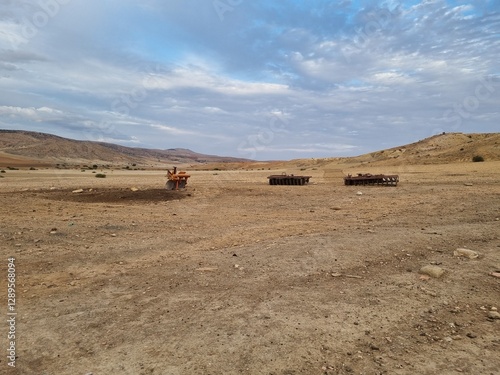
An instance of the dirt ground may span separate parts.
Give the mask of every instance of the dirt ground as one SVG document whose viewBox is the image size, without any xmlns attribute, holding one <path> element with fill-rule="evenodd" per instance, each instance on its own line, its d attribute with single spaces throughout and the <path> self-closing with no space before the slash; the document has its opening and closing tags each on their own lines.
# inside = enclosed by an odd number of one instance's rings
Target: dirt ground
<svg viewBox="0 0 500 375">
<path fill-rule="evenodd" d="M 110 171 L 100 180 L 89 172 L 69 170 L 8 170 L 0 180 L 1 299 L 7 301 L 7 257 L 16 257 L 16 369 L 7 366 L 7 324 L 6 303 L 2 302 L 2 313 L 0 374 L 182 375 L 187 374 L 251 374 L 280 375 L 319 374 L 498 374 L 500 370 L 500 320 L 494 318 L 500 306 L 500 279 L 490 274 L 500 269 L 500 162 L 423 165 L 378 169 L 335 166 L 286 172 L 313 176 L 307 186 L 268 186 L 266 176 L 283 171 L 192 171 L 186 191 L 164 192 L 165 171 Z M 398 173 L 402 182 L 396 187 L 343 186 L 342 173 Z M 436 265 L 446 272 L 438 279 L 418 273 L 425 265 Z M 456 248 L 467 248 L 480 253 L 477 259 L 453 256 Z"/>
</svg>

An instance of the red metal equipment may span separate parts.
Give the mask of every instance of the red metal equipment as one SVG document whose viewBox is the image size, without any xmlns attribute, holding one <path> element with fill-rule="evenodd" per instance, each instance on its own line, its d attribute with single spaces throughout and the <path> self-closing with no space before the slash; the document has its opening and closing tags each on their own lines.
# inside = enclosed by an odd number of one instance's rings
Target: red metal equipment
<svg viewBox="0 0 500 375">
<path fill-rule="evenodd" d="M 168 180 L 166 184 L 166 189 L 169 190 L 178 190 L 186 187 L 188 178 L 191 176 L 185 173 L 185 171 L 181 171 L 177 172 L 177 167 L 173 167 L 173 171 L 167 170 L 167 174 Z"/>
</svg>

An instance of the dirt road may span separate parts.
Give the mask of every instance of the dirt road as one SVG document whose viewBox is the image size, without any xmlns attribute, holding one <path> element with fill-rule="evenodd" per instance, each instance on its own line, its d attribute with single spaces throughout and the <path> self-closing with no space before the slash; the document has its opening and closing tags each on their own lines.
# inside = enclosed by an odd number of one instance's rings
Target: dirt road
<svg viewBox="0 0 500 375">
<path fill-rule="evenodd" d="M 391 170 L 337 168 L 289 171 L 313 176 L 308 186 L 268 186 L 266 176 L 282 171 L 193 171 L 186 192 L 163 192 L 164 172 L 113 171 L 104 179 L 96 179 L 90 172 L 42 170 L 7 171 L 0 180 L 1 227 L 0 232 L 2 322 L 0 374 L 162 374 L 173 375 L 196 374 L 498 374 L 500 363 L 500 320 L 494 318 L 500 306 L 500 279 L 489 274 L 500 269 L 500 162 L 402 167 Z M 7 287 L 7 258 L 16 257 L 16 368 L 9 368 L 6 315 Z M 396 187 L 345 187 L 339 173 L 372 172 L 400 173 L 401 183 Z M 420 267 L 432 264 L 446 271 L 440 279 L 419 274 Z M 467 248 L 480 253 L 477 259 L 453 256 L 456 248 Z"/>
</svg>

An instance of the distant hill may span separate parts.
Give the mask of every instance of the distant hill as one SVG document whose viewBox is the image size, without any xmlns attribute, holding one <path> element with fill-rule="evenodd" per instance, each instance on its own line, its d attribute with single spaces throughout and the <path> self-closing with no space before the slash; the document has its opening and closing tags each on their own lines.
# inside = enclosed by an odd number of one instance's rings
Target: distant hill
<svg viewBox="0 0 500 375">
<path fill-rule="evenodd" d="M 0 164 L 21 165 L 51 165 L 59 163 L 74 164 L 135 164 L 139 166 L 158 166 L 168 164 L 187 164 L 237 162 L 247 162 L 251 160 L 200 154 L 187 149 L 180 148 L 163 150 L 127 147 L 103 142 L 73 140 L 45 133 L 16 130 L 0 130 Z"/>
<path fill-rule="evenodd" d="M 65 163 L 69 165 L 82 164 L 109 164 L 113 165 L 136 164 L 137 166 L 165 168 L 165 165 L 176 165 L 189 164 L 200 169 L 209 169 L 218 168 L 223 169 L 270 168 L 274 169 L 295 167 L 300 168 L 328 168 L 328 164 L 351 166 L 368 164 L 374 166 L 392 166 L 418 164 L 438 164 L 462 162 L 471 162 L 473 156 L 480 155 L 487 161 L 500 161 L 500 133 L 443 133 L 413 143 L 354 157 L 297 159 L 290 161 L 258 162 L 244 159 L 200 154 L 187 149 L 173 149 L 163 150 L 127 147 L 109 143 L 73 140 L 49 134 L 25 131 L 0 130 L 0 167 L 13 166 L 49 165 Z"/>
<path fill-rule="evenodd" d="M 459 133 L 442 133 L 410 144 L 370 153 L 353 158 L 349 162 L 370 162 L 370 164 L 379 165 L 423 164 L 438 164 L 462 162 L 470 162 L 474 156 L 481 156 L 487 161 L 496 161 L 500 160 L 500 133 L 473 133 L 469 134 Z"/>
</svg>

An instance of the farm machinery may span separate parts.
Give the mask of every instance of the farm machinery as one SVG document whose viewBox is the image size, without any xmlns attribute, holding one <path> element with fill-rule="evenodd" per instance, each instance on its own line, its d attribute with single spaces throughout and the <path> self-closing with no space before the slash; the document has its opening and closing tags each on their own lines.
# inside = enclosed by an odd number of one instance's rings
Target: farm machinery
<svg viewBox="0 0 500 375">
<path fill-rule="evenodd" d="M 166 183 L 166 189 L 169 190 L 177 190 L 185 188 L 187 184 L 187 181 L 190 176 L 185 171 L 181 171 L 177 172 L 177 167 L 173 167 L 173 171 L 169 170 L 167 170 L 167 177 L 168 179 Z"/>
<path fill-rule="evenodd" d="M 284 172 L 282 175 L 274 175 L 268 176 L 270 186 L 271 185 L 304 185 L 308 183 L 311 176 L 296 176 L 292 174 L 288 175 L 287 176 Z"/>
<path fill-rule="evenodd" d="M 357 176 L 353 176 L 349 173 L 347 177 L 344 177 L 344 181 L 345 185 L 379 185 L 396 186 L 399 181 L 399 175 L 385 175 L 381 174 L 377 175 L 374 175 L 367 173 L 366 174 L 358 173 Z"/>
</svg>

